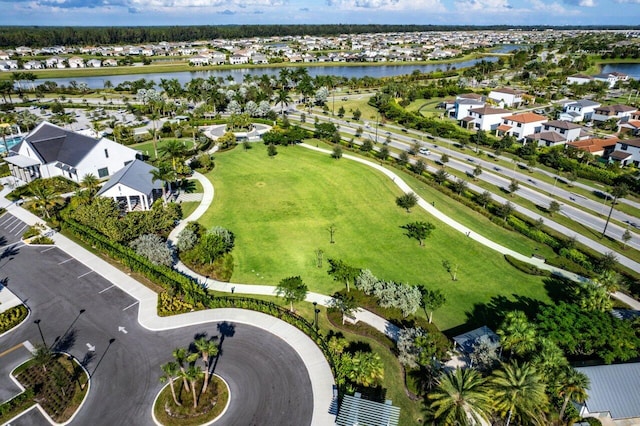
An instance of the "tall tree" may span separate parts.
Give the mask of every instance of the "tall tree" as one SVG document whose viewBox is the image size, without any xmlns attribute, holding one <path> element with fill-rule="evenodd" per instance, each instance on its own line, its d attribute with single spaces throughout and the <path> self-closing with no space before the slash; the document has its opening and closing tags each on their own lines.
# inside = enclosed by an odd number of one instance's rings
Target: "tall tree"
<svg viewBox="0 0 640 426">
<path fill-rule="evenodd" d="M 438 289 L 434 290 L 423 288 L 421 289 L 422 295 L 422 303 L 426 313 L 428 314 L 429 323 L 432 323 L 433 312 L 443 306 L 446 302 L 446 298 L 442 291 Z"/>
<path fill-rule="evenodd" d="M 201 337 L 196 339 L 194 343 L 195 348 L 199 351 L 203 360 L 205 366 L 204 371 L 204 381 L 201 393 L 206 392 L 208 385 L 210 377 L 211 372 L 210 363 L 212 357 L 216 357 L 219 352 L 219 347 L 214 339 L 209 339 L 205 337 Z"/>
<path fill-rule="evenodd" d="M 430 407 L 434 412 L 434 418 L 437 425 L 452 426 L 463 426 L 480 424 L 487 421 L 491 405 L 486 390 L 484 380 L 479 372 L 473 369 L 463 369 L 459 368 L 441 377 L 435 390 L 428 395 Z"/>
<path fill-rule="evenodd" d="M 202 369 L 198 366 L 190 365 L 186 371 L 185 375 L 187 380 L 189 381 L 192 393 L 193 401 L 193 409 L 197 408 L 198 400 L 196 390 L 196 382 L 204 376 Z"/>
<path fill-rule="evenodd" d="M 589 379 L 585 374 L 578 371 L 574 367 L 567 366 L 566 368 L 560 376 L 559 383 L 559 396 L 563 398 L 563 403 L 559 415 L 560 420 L 562 420 L 569 401 L 573 400 L 579 403 L 583 403 L 588 397 L 587 391 L 590 387 L 590 383 Z"/>
<path fill-rule="evenodd" d="M 518 356 L 523 356 L 528 353 L 532 352 L 535 348 L 537 339 L 535 327 L 527 318 L 524 312 L 520 311 L 512 311 L 507 313 L 503 322 L 497 331 L 497 333 L 500 337 L 501 344 L 503 348 Z"/>
<path fill-rule="evenodd" d="M 189 387 L 186 375 L 185 365 L 188 361 L 189 356 L 190 354 L 186 348 L 176 348 L 173 352 L 173 356 L 178 367 L 181 373 L 181 377 L 183 380 L 184 389 L 189 392 Z"/>
<path fill-rule="evenodd" d="M 183 142 L 176 139 L 172 139 L 163 144 L 158 150 L 158 151 L 163 158 L 167 157 L 171 160 L 172 164 L 173 171 L 176 172 L 176 161 L 184 156 L 186 151 L 186 148 Z"/>
<path fill-rule="evenodd" d="M 348 293 L 350 289 L 350 283 L 355 281 L 355 279 L 359 276 L 361 269 L 353 267 L 348 265 L 341 260 L 333 259 L 327 259 L 330 266 L 328 273 L 335 281 L 339 281 L 343 282 L 346 286 Z"/>
<path fill-rule="evenodd" d="M 424 246 L 424 240 L 430 236 L 435 227 L 432 223 L 428 222 L 412 222 L 400 227 L 406 231 L 405 235 L 410 238 L 418 240 L 420 246 Z"/>
<path fill-rule="evenodd" d="M 491 392 L 491 397 L 498 412 L 502 417 L 506 416 L 506 426 L 515 418 L 521 424 L 534 424 L 543 421 L 543 409 L 548 405 L 548 399 L 545 390 L 545 383 L 532 364 L 526 362 L 520 365 L 515 361 L 508 364 L 503 363 L 500 369 L 494 371 L 490 380 Z"/>
<path fill-rule="evenodd" d="M 180 370 L 176 362 L 169 362 L 162 365 L 161 368 L 164 374 L 160 378 L 161 382 L 169 381 L 171 391 L 174 402 L 178 407 L 182 405 L 178 400 L 176 396 L 174 384 L 174 378 L 179 374 Z"/>
<path fill-rule="evenodd" d="M 308 287 L 304 283 L 300 276 L 293 276 L 281 280 L 276 287 L 275 292 L 278 297 L 283 296 L 286 302 L 290 303 L 291 312 L 293 312 L 293 303 L 302 301 L 305 299 L 308 292 Z"/>
<path fill-rule="evenodd" d="M 407 212 L 410 212 L 410 209 L 414 207 L 418 203 L 418 198 L 416 194 L 412 192 L 408 192 L 396 198 L 396 204 L 400 207 L 406 209 Z"/>
</svg>

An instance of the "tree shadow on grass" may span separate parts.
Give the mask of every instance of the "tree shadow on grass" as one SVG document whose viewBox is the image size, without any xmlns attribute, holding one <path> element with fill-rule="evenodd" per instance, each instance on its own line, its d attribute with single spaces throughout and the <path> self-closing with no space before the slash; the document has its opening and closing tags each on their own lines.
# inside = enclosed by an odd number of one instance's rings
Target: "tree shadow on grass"
<svg viewBox="0 0 640 426">
<path fill-rule="evenodd" d="M 525 312 L 528 318 L 534 318 L 540 310 L 546 304 L 539 300 L 524 296 L 512 294 L 510 298 L 506 296 L 502 295 L 493 296 L 488 303 L 475 303 L 471 311 L 466 311 L 467 320 L 465 324 L 444 331 L 445 335 L 452 337 L 486 325 L 493 330 L 496 330 L 502 322 L 507 312 L 518 310 Z"/>
</svg>

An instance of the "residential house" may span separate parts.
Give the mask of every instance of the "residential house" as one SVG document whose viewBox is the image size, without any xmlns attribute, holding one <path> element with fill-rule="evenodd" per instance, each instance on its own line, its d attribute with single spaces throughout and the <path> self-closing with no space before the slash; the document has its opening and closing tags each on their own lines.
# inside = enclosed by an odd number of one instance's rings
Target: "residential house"
<svg viewBox="0 0 640 426">
<path fill-rule="evenodd" d="M 576 84 L 580 85 L 589 83 L 593 81 L 593 77 L 587 75 L 581 74 L 574 74 L 576 75 L 568 76 L 566 82 L 566 83 L 570 85 L 571 84 Z"/>
<path fill-rule="evenodd" d="M 244 55 L 234 54 L 229 57 L 229 63 L 232 65 L 247 64 L 249 61 L 249 57 Z"/>
<path fill-rule="evenodd" d="M 590 386 L 587 390 L 587 398 L 583 404 L 577 404 L 580 417 L 597 417 L 602 424 L 620 426 L 640 425 L 640 363 L 629 363 L 624 364 L 605 365 L 586 367 L 579 367 L 575 369 L 589 377 Z"/>
<path fill-rule="evenodd" d="M 211 64 L 220 65 L 225 63 L 226 61 L 226 54 L 222 52 L 216 51 L 210 53 L 210 62 Z"/>
<path fill-rule="evenodd" d="M 89 67 L 98 68 L 102 66 L 102 62 L 98 59 L 91 59 L 86 62 L 86 66 Z"/>
<path fill-rule="evenodd" d="M 593 120 L 602 122 L 607 121 L 610 119 L 614 119 L 619 120 L 623 122 L 627 121 L 638 109 L 635 107 L 619 104 L 615 104 L 617 105 L 601 106 L 594 109 Z"/>
<path fill-rule="evenodd" d="M 97 139 L 64 129 L 45 121 L 41 123 L 32 131 L 17 145 L 11 148 L 10 155 L 5 159 L 13 176 L 26 182 L 30 182 L 36 179 L 62 176 L 79 183 L 86 174 L 92 174 L 99 178 L 107 178 L 131 162 L 136 159 L 137 151 L 125 146 L 104 138 Z"/>
<path fill-rule="evenodd" d="M 595 109 L 601 106 L 601 104 L 597 102 L 585 99 L 584 99 L 564 105 L 563 112 L 559 116 L 560 120 L 576 122 L 582 121 L 586 122 L 592 119 Z"/>
<path fill-rule="evenodd" d="M 15 53 L 18 55 L 23 56 L 29 56 L 33 54 L 33 52 L 31 48 L 24 46 L 20 46 L 15 49 Z"/>
<path fill-rule="evenodd" d="M 0 70 L 3 71 L 7 71 L 14 70 L 18 69 L 18 64 L 17 60 L 0 60 Z"/>
<path fill-rule="evenodd" d="M 267 56 L 262 54 L 253 54 L 251 57 L 251 62 L 254 64 L 269 64 Z"/>
<path fill-rule="evenodd" d="M 102 66 L 107 67 L 114 67 L 118 66 L 118 63 L 116 59 L 110 59 L 112 58 L 103 60 L 102 65 Z"/>
<path fill-rule="evenodd" d="M 34 60 L 30 60 L 32 61 L 28 61 L 23 64 L 23 69 L 28 70 L 43 69 L 44 67 L 43 63 L 40 61 Z"/>
<path fill-rule="evenodd" d="M 481 108 L 486 104 L 481 100 L 462 98 L 458 98 L 454 103 L 452 108 L 450 112 L 450 115 L 457 120 L 461 120 L 470 115 L 469 110 Z"/>
<path fill-rule="evenodd" d="M 474 108 L 469 110 L 469 116 L 461 119 L 463 127 L 488 131 L 495 131 L 502 122 L 504 117 L 511 115 L 511 111 L 505 109 L 490 107 L 486 105 L 480 108 Z"/>
<path fill-rule="evenodd" d="M 68 59 L 68 63 L 70 68 L 84 68 L 85 64 L 84 60 L 80 57 L 72 57 Z"/>
<path fill-rule="evenodd" d="M 136 159 L 114 174 L 101 188 L 96 195 L 107 198 L 112 198 L 119 206 L 121 210 L 127 212 L 139 210 L 145 211 L 150 209 L 156 199 L 161 199 L 162 195 L 162 186 L 164 183 L 158 181 L 154 182 L 152 173 L 156 168 L 140 160 Z"/>
<path fill-rule="evenodd" d="M 46 68 L 57 68 L 61 69 L 66 67 L 64 58 L 58 56 L 55 56 L 48 58 L 45 60 L 45 64 Z"/>
<path fill-rule="evenodd" d="M 335 421 L 336 426 L 355 426 L 360 425 L 365 426 L 396 426 L 399 424 L 400 412 L 400 408 L 393 406 L 391 400 L 385 400 L 385 403 L 364 399 L 360 392 L 355 392 L 353 396 L 349 395 L 345 395 L 342 400 L 338 414 Z"/>
<path fill-rule="evenodd" d="M 210 57 L 207 55 L 198 55 L 190 57 L 188 61 L 190 65 L 199 66 L 205 66 L 210 64 Z"/>
<path fill-rule="evenodd" d="M 10 55 L 3 51 L 0 51 L 0 60 L 8 60 L 10 59 Z"/>
<path fill-rule="evenodd" d="M 636 167 L 640 165 L 640 138 L 636 139 L 622 140 L 617 141 L 613 152 L 609 153 L 607 158 L 611 162 L 619 162 L 621 166 L 631 165 L 632 164 Z"/>
<path fill-rule="evenodd" d="M 551 131 L 559 134 L 564 137 L 565 141 L 574 141 L 579 139 L 583 137 L 582 132 L 582 126 L 573 123 L 568 121 L 558 120 L 551 120 L 544 123 L 542 131 Z"/>
<path fill-rule="evenodd" d="M 619 134 L 627 134 L 633 136 L 640 136 L 640 120 L 631 118 L 626 122 L 620 123 L 619 128 Z"/>
<path fill-rule="evenodd" d="M 507 134 L 515 136 L 518 141 L 524 141 L 526 136 L 532 134 L 541 132 L 543 123 L 549 120 L 545 117 L 531 112 L 523 112 L 525 113 L 516 114 L 504 117 L 501 125 L 497 129 L 500 134 Z"/>
<path fill-rule="evenodd" d="M 617 137 L 602 139 L 604 138 L 591 138 L 572 142 L 568 142 L 566 145 L 575 149 L 590 153 L 595 156 L 603 157 L 614 151 L 616 144 L 619 140 Z"/>
<path fill-rule="evenodd" d="M 489 93 L 488 98 L 492 100 L 502 107 L 517 107 L 521 105 L 523 101 L 523 95 L 526 93 L 520 90 L 516 90 L 509 88 L 501 88 L 497 89 L 494 89 Z"/>
<path fill-rule="evenodd" d="M 602 82 L 608 85 L 609 88 L 613 88 L 618 81 L 627 81 L 629 77 L 625 74 L 616 72 L 606 73 L 596 75 L 592 78 L 596 81 Z"/>
</svg>

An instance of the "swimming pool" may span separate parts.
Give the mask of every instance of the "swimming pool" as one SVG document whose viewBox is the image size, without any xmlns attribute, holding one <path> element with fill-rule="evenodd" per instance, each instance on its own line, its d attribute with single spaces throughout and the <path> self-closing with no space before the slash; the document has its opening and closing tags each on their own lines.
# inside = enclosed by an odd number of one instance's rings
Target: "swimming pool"
<svg viewBox="0 0 640 426">
<path fill-rule="evenodd" d="M 14 136 L 6 137 L 6 143 L 9 149 L 18 144 L 22 141 L 23 137 L 24 136 L 19 136 L 18 135 Z M 5 146 L 4 142 L 1 138 L 0 141 L 0 153 L 4 153 L 5 151 Z"/>
</svg>

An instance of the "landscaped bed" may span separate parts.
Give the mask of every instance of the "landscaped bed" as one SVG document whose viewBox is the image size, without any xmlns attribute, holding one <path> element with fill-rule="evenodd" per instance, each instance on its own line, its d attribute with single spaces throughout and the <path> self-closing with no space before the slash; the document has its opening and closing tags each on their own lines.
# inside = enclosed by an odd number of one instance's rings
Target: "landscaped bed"
<svg viewBox="0 0 640 426">
<path fill-rule="evenodd" d="M 27 316 L 28 312 L 27 308 L 23 305 L 19 305 L 0 313 L 0 335 L 22 323 Z"/>
<path fill-rule="evenodd" d="M 197 409 L 193 407 L 193 397 L 191 392 L 185 391 L 181 381 L 177 380 L 174 383 L 177 400 L 183 405 L 176 406 L 171 393 L 171 386 L 168 385 L 163 388 L 156 400 L 153 408 L 155 419 L 164 426 L 195 426 L 208 423 L 215 419 L 224 411 L 228 404 L 229 400 L 229 390 L 227 384 L 219 376 L 213 375 L 207 389 L 204 393 L 197 395 L 198 401 Z M 197 390 L 202 388 L 202 380 L 196 383 Z"/>
</svg>

